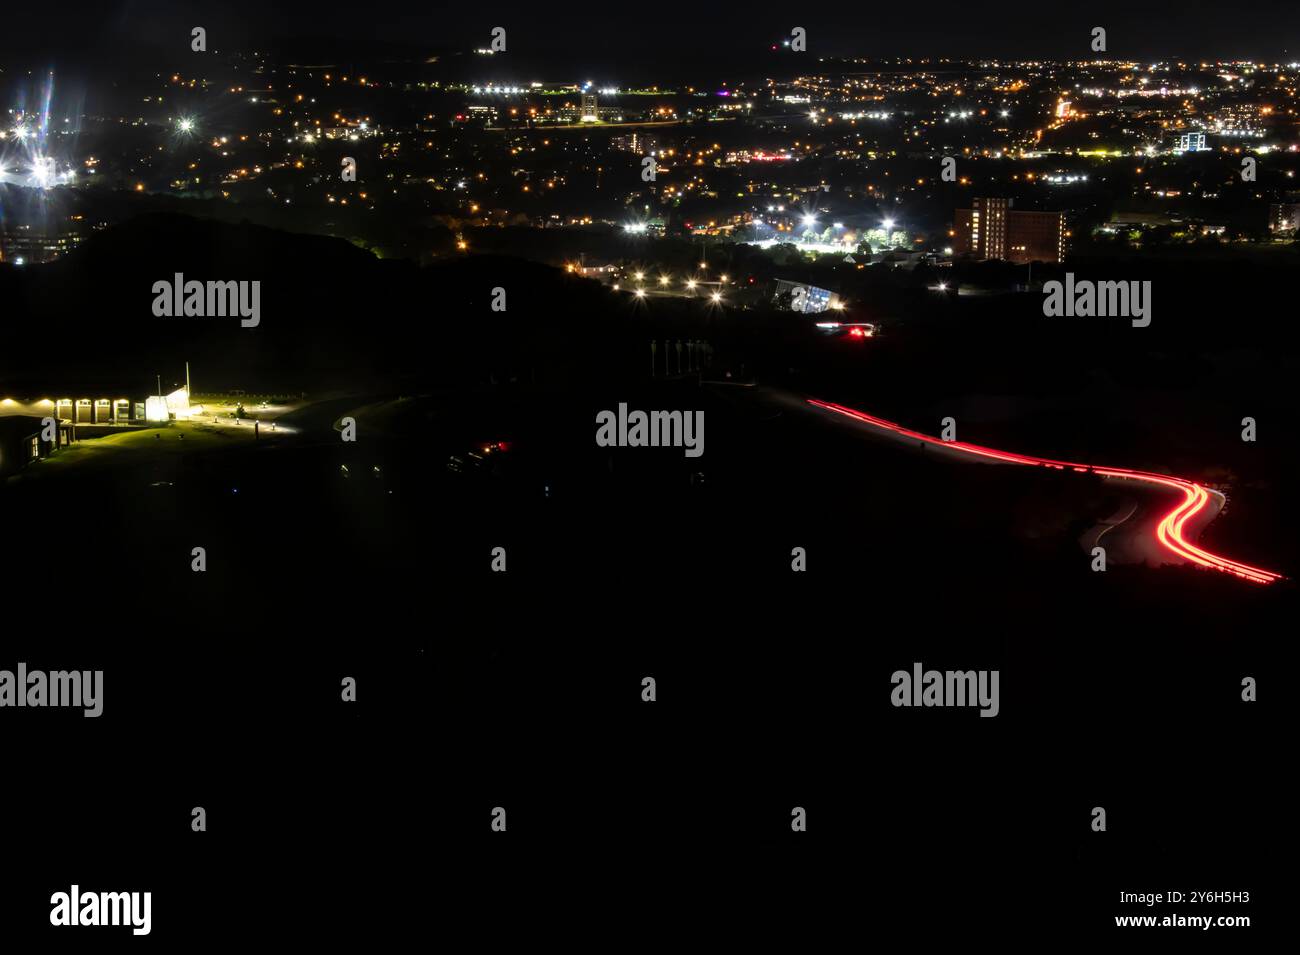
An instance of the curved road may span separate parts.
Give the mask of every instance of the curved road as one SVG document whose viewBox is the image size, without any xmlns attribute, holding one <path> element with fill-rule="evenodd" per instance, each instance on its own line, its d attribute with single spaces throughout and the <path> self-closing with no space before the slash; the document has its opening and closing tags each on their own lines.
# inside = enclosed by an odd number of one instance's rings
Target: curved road
<svg viewBox="0 0 1300 955">
<path fill-rule="evenodd" d="M 1110 479 L 1141 482 L 1173 489 L 1182 493 L 1182 500 L 1161 519 L 1156 528 L 1156 537 L 1163 547 L 1182 559 L 1203 567 L 1214 569 L 1257 583 L 1271 583 L 1283 578 L 1280 574 L 1247 565 L 1209 552 L 1190 542 L 1184 535 L 1188 522 L 1198 517 L 1212 517 L 1223 504 L 1223 495 L 1188 480 L 1131 469 L 1107 467 L 1046 459 L 992 449 L 959 441 L 946 441 L 904 428 L 897 424 L 842 405 L 810 398 L 806 401 L 813 406 L 849 417 L 895 435 L 963 454 L 995 462 L 1034 466 L 1096 474 Z M 1210 514 L 1205 513 L 1212 500 L 1215 507 Z"/>
</svg>

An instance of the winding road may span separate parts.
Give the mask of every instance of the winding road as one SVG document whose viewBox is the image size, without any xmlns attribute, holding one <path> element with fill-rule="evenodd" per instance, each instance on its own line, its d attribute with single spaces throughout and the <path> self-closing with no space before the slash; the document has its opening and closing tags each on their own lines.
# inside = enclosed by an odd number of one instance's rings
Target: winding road
<svg viewBox="0 0 1300 955">
<path fill-rule="evenodd" d="M 1160 520 L 1156 528 L 1156 536 L 1160 545 L 1181 559 L 1200 566 L 1224 572 L 1255 583 L 1267 584 L 1283 579 L 1281 574 L 1247 565 L 1212 553 L 1197 546 L 1185 537 L 1189 522 L 1198 517 L 1212 517 L 1223 504 L 1223 496 L 1189 480 L 1137 470 L 1059 461 L 992 449 L 959 441 L 947 441 L 904 428 L 897 424 L 842 405 L 810 398 L 806 401 L 815 407 L 840 414 L 901 437 L 993 462 L 1043 467 L 1098 475 L 1110 479 L 1139 482 L 1169 488 L 1181 493 L 1181 501 Z M 1213 513 L 1205 514 L 1212 500 L 1216 503 Z"/>
</svg>

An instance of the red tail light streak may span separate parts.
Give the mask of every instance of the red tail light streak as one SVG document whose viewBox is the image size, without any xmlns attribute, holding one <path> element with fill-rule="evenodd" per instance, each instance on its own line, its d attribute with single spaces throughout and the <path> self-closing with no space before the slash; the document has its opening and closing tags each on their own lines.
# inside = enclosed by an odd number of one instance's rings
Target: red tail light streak
<svg viewBox="0 0 1300 955">
<path fill-rule="evenodd" d="M 1157 526 L 1156 535 L 1161 545 L 1177 556 L 1196 565 L 1224 572 L 1255 583 L 1268 584 L 1283 578 L 1281 574 L 1257 568 L 1213 554 L 1188 541 L 1183 535 L 1187 522 L 1205 510 L 1210 500 L 1209 491 L 1194 482 L 1179 478 L 1131 469 L 1106 467 L 1045 459 L 987 448 L 965 442 L 947 441 L 904 428 L 897 424 L 848 407 L 815 399 L 808 399 L 809 404 L 864 422 L 907 438 L 999 462 L 1095 474 L 1111 478 L 1136 481 L 1170 488 L 1182 492 L 1183 497 L 1180 503 L 1163 517 Z"/>
</svg>

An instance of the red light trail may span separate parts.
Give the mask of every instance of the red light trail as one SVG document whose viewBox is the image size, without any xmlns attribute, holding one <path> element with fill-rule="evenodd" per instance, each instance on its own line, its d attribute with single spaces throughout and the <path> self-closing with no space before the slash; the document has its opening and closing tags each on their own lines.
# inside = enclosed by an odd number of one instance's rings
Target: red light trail
<svg viewBox="0 0 1300 955">
<path fill-rule="evenodd" d="M 1203 511 L 1209 502 L 1209 492 L 1202 486 L 1184 479 L 1131 469 L 1105 467 L 1045 459 L 992 449 L 960 441 L 947 441 L 904 428 L 898 424 L 840 405 L 815 399 L 806 399 L 814 406 L 841 414 L 908 438 L 1000 462 L 1095 474 L 1107 477 L 1139 481 L 1175 489 L 1183 492 L 1183 500 L 1171 511 L 1162 518 L 1156 529 L 1157 540 L 1167 549 L 1185 560 L 1200 566 L 1217 570 L 1257 583 L 1271 583 L 1281 579 L 1283 575 L 1244 564 L 1207 552 L 1183 538 L 1183 530 L 1188 521 Z"/>
</svg>

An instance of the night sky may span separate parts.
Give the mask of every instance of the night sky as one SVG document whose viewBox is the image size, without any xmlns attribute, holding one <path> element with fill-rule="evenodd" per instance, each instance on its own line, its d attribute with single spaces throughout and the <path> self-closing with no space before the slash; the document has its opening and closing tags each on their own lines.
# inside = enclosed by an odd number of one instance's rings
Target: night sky
<svg viewBox="0 0 1300 955">
<path fill-rule="evenodd" d="M 169 0 L 74 0 L 62 3 L 6 5 L 0 52 L 57 58 L 93 53 L 98 60 L 143 49 L 179 56 L 188 52 L 188 28 L 199 24 L 209 30 L 210 48 L 274 48 L 277 43 L 319 39 L 323 45 L 389 44 L 415 52 L 461 49 L 485 43 L 492 26 L 506 26 L 513 53 L 542 49 L 557 62 L 598 66 L 721 62 L 766 51 L 797 25 L 809 30 L 809 54 L 884 56 L 980 56 L 1070 58 L 1089 55 L 1090 29 L 1100 25 L 1108 30 L 1109 53 L 1117 58 L 1250 58 L 1284 62 L 1300 57 L 1300 5 L 1282 0 L 1246 0 L 1232 4 L 1099 2 L 1063 5 L 1037 0 L 1006 0 L 998 3 L 840 4 L 805 5 L 767 0 L 693 5 L 618 3 L 545 4 L 512 2 L 488 4 L 289 2 L 271 4 L 251 1 L 192 3 Z"/>
</svg>

